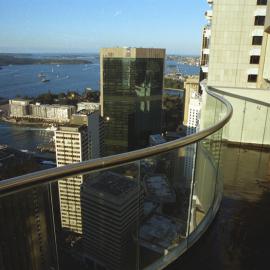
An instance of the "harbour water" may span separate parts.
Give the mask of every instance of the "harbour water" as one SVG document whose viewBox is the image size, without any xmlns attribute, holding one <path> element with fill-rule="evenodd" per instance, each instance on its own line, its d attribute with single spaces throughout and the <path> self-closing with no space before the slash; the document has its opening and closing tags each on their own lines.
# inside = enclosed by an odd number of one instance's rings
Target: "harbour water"
<svg viewBox="0 0 270 270">
<path fill-rule="evenodd" d="M 90 87 L 94 90 L 99 90 L 99 69 L 100 69 L 98 57 L 91 57 L 92 64 L 50 65 L 18 65 L 4 66 L 0 71 L 0 96 L 7 99 L 16 97 L 17 96 L 26 97 L 24 96 L 32 97 L 50 91 L 53 93 L 65 92 L 69 90 L 74 90 L 80 93 L 83 92 L 86 87 Z M 33 152 L 37 152 L 36 148 L 39 144 L 48 142 L 52 137 L 54 133 L 40 129 L 29 127 L 18 126 L 6 123 L 0 122 L 0 144 L 6 144 L 14 148 L 21 150 L 27 150 Z M 185 65 L 170 61 L 166 66 L 166 72 L 180 72 L 184 75 L 191 75 L 198 74 L 200 68 L 192 66 Z M 49 82 L 42 82 L 38 76 L 40 73 L 45 74 Z"/>
</svg>

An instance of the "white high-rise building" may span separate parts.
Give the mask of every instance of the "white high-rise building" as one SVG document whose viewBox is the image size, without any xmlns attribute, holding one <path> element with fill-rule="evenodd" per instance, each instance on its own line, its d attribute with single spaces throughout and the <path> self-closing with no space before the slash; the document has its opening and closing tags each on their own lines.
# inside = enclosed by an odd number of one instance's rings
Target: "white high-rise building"
<svg viewBox="0 0 270 270">
<path fill-rule="evenodd" d="M 187 127 L 187 135 L 190 135 L 198 131 L 200 126 L 199 123 L 202 105 L 202 100 L 200 95 L 198 92 L 194 91 L 195 92 L 191 93 L 189 104 L 188 112 Z M 188 180 L 192 180 L 193 174 L 193 166 L 195 158 L 196 149 L 196 145 L 192 144 L 185 147 L 185 156 L 184 171 L 184 175 Z"/>
<path fill-rule="evenodd" d="M 191 95 L 189 105 L 188 113 L 187 130 L 187 135 L 189 135 L 198 131 L 199 127 L 199 121 L 200 117 L 201 109 L 202 102 L 201 97 L 198 93 L 194 92 Z"/>
<path fill-rule="evenodd" d="M 60 126 L 55 133 L 56 158 L 58 167 L 70 164 L 72 163 L 81 162 L 88 159 L 89 155 L 88 150 L 89 150 L 88 143 L 88 131 L 87 126 L 83 125 L 81 126 L 71 125 L 69 126 Z M 60 206 L 61 222 L 62 228 L 81 234 L 82 232 L 81 207 L 80 189 L 84 179 L 84 175 L 77 175 L 79 176 L 69 177 L 58 181 L 59 191 Z"/>
</svg>

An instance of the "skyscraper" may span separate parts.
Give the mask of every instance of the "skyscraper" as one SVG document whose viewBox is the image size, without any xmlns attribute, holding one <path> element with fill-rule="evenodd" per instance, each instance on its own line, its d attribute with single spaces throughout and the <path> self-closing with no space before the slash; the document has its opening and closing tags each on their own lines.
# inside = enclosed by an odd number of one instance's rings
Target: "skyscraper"
<svg viewBox="0 0 270 270">
<path fill-rule="evenodd" d="M 134 248 L 132 249 L 134 238 L 138 229 L 139 220 L 143 213 L 143 190 L 138 182 L 134 179 L 130 179 L 117 173 L 107 171 L 91 178 L 87 179 L 82 186 L 81 196 L 82 200 L 83 241 L 85 254 L 96 263 L 103 266 L 107 269 L 118 270 L 132 269 L 132 265 L 136 265 L 130 261 L 137 256 Z"/>
<path fill-rule="evenodd" d="M 214 8 L 206 13 L 212 16 L 208 16 L 211 22 L 208 28 L 208 32 L 211 36 L 209 44 L 208 53 L 210 52 L 208 74 L 208 84 L 221 87 L 267 88 L 270 87 L 269 82 L 270 75 L 268 66 L 270 55 L 269 35 L 264 31 L 265 27 L 265 20 L 267 13 L 267 0 L 213 0 L 209 1 Z"/>
<path fill-rule="evenodd" d="M 125 152 L 141 148 L 146 146 L 150 135 L 161 133 L 162 96 L 165 50 L 161 49 L 131 48 L 108 48 L 101 50 L 100 64 L 101 68 L 101 114 L 104 118 L 104 128 L 105 126 L 104 142 L 105 154 L 108 155 Z"/>
<path fill-rule="evenodd" d="M 99 110 L 95 111 L 91 111 L 84 109 L 80 111 L 79 111 L 71 116 L 71 120 L 70 123 L 76 125 L 86 125 L 88 130 L 88 142 L 89 150 L 88 148 L 89 159 L 99 158 L 103 155 L 104 137 L 104 129 L 103 120 L 100 116 L 100 112 Z"/>
<path fill-rule="evenodd" d="M 208 3 L 212 6 L 212 10 L 206 12 L 208 20 L 208 31 L 207 35 L 209 39 L 207 43 L 209 57 L 207 86 L 211 89 L 222 95 L 232 104 L 234 111 L 231 121 L 224 127 L 222 135 L 224 140 L 229 143 L 245 145 L 270 145 L 269 131 L 267 127 L 269 116 L 268 109 L 270 97 L 270 36 L 269 32 L 270 18 L 270 1 L 264 0 L 208 0 Z M 209 121 L 205 119 L 201 123 L 202 128 L 207 127 Z"/>
<path fill-rule="evenodd" d="M 58 167 L 73 163 L 80 162 L 88 159 L 89 156 L 88 151 L 89 150 L 88 143 L 88 131 L 87 126 L 69 125 L 71 126 L 60 126 L 55 133 L 56 158 Z M 64 179 L 58 181 L 59 192 L 60 206 L 61 222 L 62 228 L 81 234 L 82 233 L 81 212 L 81 208 L 80 189 L 82 182 L 83 184 L 84 176 L 82 175 L 76 175 L 78 176 L 71 177 Z"/>
<path fill-rule="evenodd" d="M 57 262 L 54 227 L 52 220 L 53 215 L 51 202 L 49 185 L 44 185 L 19 192 L 8 196 L 1 197 L 0 206 L 1 215 L 0 224 L 0 270 L 54 270 L 58 269 Z"/>
</svg>

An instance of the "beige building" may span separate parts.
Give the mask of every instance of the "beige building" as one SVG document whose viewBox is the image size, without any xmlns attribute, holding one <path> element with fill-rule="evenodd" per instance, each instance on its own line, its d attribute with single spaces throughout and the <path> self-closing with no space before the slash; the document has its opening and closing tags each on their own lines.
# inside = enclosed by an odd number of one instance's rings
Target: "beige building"
<svg viewBox="0 0 270 270">
<path fill-rule="evenodd" d="M 266 0 L 212 0 L 213 9 L 211 19 L 211 31 L 210 54 L 208 72 L 208 84 L 214 86 L 254 88 L 266 88 L 270 86 L 266 82 L 267 77 L 264 71 L 266 63 L 265 58 L 267 47 L 269 48 L 268 36 L 264 31 L 265 19 L 267 11 Z"/>
<path fill-rule="evenodd" d="M 223 130 L 223 139 L 227 140 L 229 143 L 270 146 L 270 38 L 270 3 L 266 0 L 211 0 L 207 1 L 212 5 L 211 18 L 209 25 L 211 31 L 209 51 L 208 77 L 207 84 L 209 88 L 217 92 L 223 96 L 232 104 L 234 112 L 231 120 Z"/>
<path fill-rule="evenodd" d="M 186 127 L 188 123 L 189 111 L 189 106 L 191 98 L 193 94 L 197 95 L 199 91 L 199 77 L 197 76 L 193 76 L 188 78 L 187 78 L 185 82 L 184 81 L 185 96 L 184 115 L 184 119 L 183 123 Z"/>
<path fill-rule="evenodd" d="M 76 112 L 76 108 L 75 106 L 65 105 L 54 104 L 50 105 L 46 104 L 42 104 L 36 103 L 38 104 L 30 104 L 29 107 L 29 117 L 32 118 L 40 119 L 45 120 L 56 122 L 69 122 L 70 119 L 72 114 Z"/>
<path fill-rule="evenodd" d="M 87 110 L 82 110 L 72 115 L 71 118 L 70 122 L 71 124 L 80 125 L 86 125 L 88 129 L 88 144 L 89 148 L 88 152 L 89 154 L 89 159 L 93 159 L 102 157 L 103 155 L 104 137 L 104 129 L 103 120 L 100 116 L 100 112 L 96 111 L 92 112 Z"/>
<path fill-rule="evenodd" d="M 16 118 L 21 118 L 27 116 L 29 113 L 29 105 L 30 101 L 29 100 L 19 99 L 11 99 L 13 100 L 9 100 L 9 104 L 10 116 Z"/>
<path fill-rule="evenodd" d="M 91 112 L 98 111 L 100 106 L 100 103 L 96 102 L 79 102 L 81 103 L 77 103 L 77 110 L 78 112 L 82 110 L 87 110 Z"/>
<path fill-rule="evenodd" d="M 86 126 L 69 125 L 71 126 L 63 126 L 59 127 L 55 134 L 56 158 L 58 167 L 66 165 L 83 161 L 88 159 L 88 132 Z M 59 192 L 60 206 L 61 222 L 62 228 L 81 234 L 82 232 L 81 209 L 80 187 L 84 180 L 84 175 L 78 175 L 76 176 L 63 179 L 58 181 Z"/>
</svg>

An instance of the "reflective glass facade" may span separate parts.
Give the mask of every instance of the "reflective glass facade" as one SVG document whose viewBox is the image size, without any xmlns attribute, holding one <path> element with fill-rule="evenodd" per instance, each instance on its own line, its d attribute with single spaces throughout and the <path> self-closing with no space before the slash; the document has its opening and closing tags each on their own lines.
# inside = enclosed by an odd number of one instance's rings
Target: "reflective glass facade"
<svg viewBox="0 0 270 270">
<path fill-rule="evenodd" d="M 150 135 L 160 133 L 161 129 L 162 97 L 163 82 L 164 62 L 164 58 L 136 58 L 124 57 L 120 58 L 108 57 L 104 57 L 102 65 L 103 82 L 102 86 L 103 94 L 103 114 L 105 122 L 105 154 L 110 155 L 138 149 L 147 146 Z"/>
</svg>

